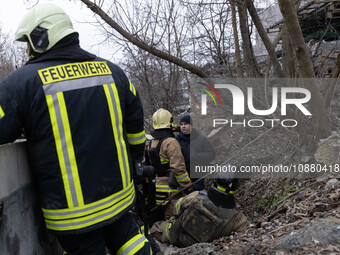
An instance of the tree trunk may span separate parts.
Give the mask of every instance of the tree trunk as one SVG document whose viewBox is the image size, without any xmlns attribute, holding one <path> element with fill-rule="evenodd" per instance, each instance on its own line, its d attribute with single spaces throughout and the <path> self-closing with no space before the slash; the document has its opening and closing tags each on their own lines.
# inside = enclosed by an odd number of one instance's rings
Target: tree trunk
<svg viewBox="0 0 340 255">
<path fill-rule="evenodd" d="M 251 77 L 253 78 L 260 77 L 260 74 L 257 72 L 256 67 L 256 61 L 255 61 L 253 53 L 252 48 L 248 26 L 248 21 L 247 12 L 244 3 L 239 1 L 236 1 L 239 15 L 240 28 L 242 39 L 242 45 L 244 58 L 243 58 L 245 66 L 245 70 L 247 75 L 247 77 Z"/>
<path fill-rule="evenodd" d="M 296 57 L 294 53 L 294 50 L 290 41 L 290 40 L 286 26 L 285 25 L 282 29 L 283 36 L 282 37 L 282 60 L 285 77 L 290 78 L 295 78 L 297 74 L 296 69 Z"/>
<path fill-rule="evenodd" d="M 334 94 L 335 89 L 337 84 L 338 84 L 340 72 L 340 57 L 338 56 L 336 63 L 332 70 L 331 77 L 332 79 L 330 83 L 326 88 L 324 94 L 324 101 L 325 107 L 328 112 L 330 112 L 331 104 Z"/>
<path fill-rule="evenodd" d="M 159 50 L 152 46 L 142 41 L 135 37 L 125 30 L 117 23 L 113 20 L 98 6 L 93 2 L 89 0 L 81 0 L 85 5 L 102 18 L 105 22 L 129 41 L 138 47 L 156 56 L 175 64 L 185 69 L 194 74 L 198 75 L 199 77 L 206 78 L 208 77 L 208 74 L 202 69 L 183 60 L 177 57 L 171 55 L 163 51 Z"/>
<path fill-rule="evenodd" d="M 302 78 L 315 78 L 313 64 L 308 53 L 307 49 L 302 33 L 298 18 L 296 9 L 293 1 L 289 0 L 278 0 L 279 4 L 282 15 L 292 44 L 301 70 Z M 313 79 L 309 79 L 309 83 L 304 85 L 311 93 L 311 99 L 309 104 L 310 108 L 313 118 L 314 127 L 316 131 L 316 139 L 324 138 L 328 136 L 330 132 L 330 122 L 328 118 L 328 115 L 324 107 L 324 104 L 322 96 Z"/>
<path fill-rule="evenodd" d="M 232 23 L 234 39 L 235 49 L 235 53 L 236 67 L 238 78 L 242 78 L 244 77 L 243 73 L 241 55 L 239 42 L 237 24 L 236 15 L 235 0 L 230 0 L 231 7 L 232 13 Z"/>
<path fill-rule="evenodd" d="M 282 78 L 284 77 L 282 69 L 278 60 L 276 56 L 275 49 L 272 44 L 267 34 L 259 17 L 255 7 L 252 0 L 246 0 L 246 3 L 248 11 L 251 16 L 255 26 L 264 44 L 269 55 L 270 59 L 273 64 L 274 70 L 278 78 Z"/>
</svg>

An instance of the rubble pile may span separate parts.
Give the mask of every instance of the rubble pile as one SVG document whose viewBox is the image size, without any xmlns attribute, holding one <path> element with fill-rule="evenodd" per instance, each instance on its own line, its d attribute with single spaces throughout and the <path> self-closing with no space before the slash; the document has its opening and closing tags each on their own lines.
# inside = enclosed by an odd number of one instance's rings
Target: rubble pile
<svg viewBox="0 0 340 255">
<path fill-rule="evenodd" d="M 292 254 L 338 254 L 340 250 L 340 181 L 333 179 L 329 180 L 325 179 L 319 179 L 317 180 L 306 180 L 300 184 L 299 189 L 290 195 L 279 204 L 263 214 L 254 212 L 252 217 L 248 215 L 252 223 L 250 228 L 244 233 L 238 233 L 218 239 L 209 244 L 203 243 L 180 249 L 172 246 L 163 246 L 163 255 L 186 255 L 193 254 L 202 255 L 209 254 L 213 255 L 232 254 L 273 254 L 277 255 Z M 252 181 L 246 181 L 241 185 L 249 190 L 256 189 L 256 184 Z M 242 194 L 236 194 L 241 204 L 247 197 L 242 197 Z M 248 212 L 241 207 L 245 214 Z"/>
</svg>

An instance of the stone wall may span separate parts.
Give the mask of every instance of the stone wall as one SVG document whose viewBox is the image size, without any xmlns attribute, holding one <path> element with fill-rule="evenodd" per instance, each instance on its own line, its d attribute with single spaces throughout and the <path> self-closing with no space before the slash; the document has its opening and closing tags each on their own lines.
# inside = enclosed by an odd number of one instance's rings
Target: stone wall
<svg viewBox="0 0 340 255">
<path fill-rule="evenodd" d="M 28 162 L 26 155 L 25 141 L 19 141 L 15 143 L 0 146 L 0 255 L 61 255 L 62 251 L 55 238 L 46 231 L 41 211 L 38 204 L 38 197 L 31 178 Z"/>
</svg>

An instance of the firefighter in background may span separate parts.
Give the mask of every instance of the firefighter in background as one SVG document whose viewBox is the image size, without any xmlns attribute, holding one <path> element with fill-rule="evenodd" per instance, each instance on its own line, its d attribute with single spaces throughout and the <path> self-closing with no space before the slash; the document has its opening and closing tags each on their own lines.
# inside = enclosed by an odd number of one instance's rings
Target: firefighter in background
<svg viewBox="0 0 340 255">
<path fill-rule="evenodd" d="M 169 201 L 168 198 L 180 189 L 189 187 L 191 183 L 188 173 L 185 166 L 185 161 L 178 141 L 174 138 L 173 129 L 174 128 L 172 116 L 170 112 L 162 108 L 161 108 L 155 112 L 152 117 L 154 130 L 151 134 L 154 139 L 151 142 L 149 153 L 151 162 L 155 169 L 156 177 L 155 187 L 156 197 L 156 203 L 162 212 L 157 215 L 159 216 L 154 216 L 154 221 L 167 219 L 171 216 L 173 207 L 175 202 L 179 197 L 175 197 Z"/>
<path fill-rule="evenodd" d="M 0 81 L 0 144 L 9 143 L 17 139 L 24 129 L 27 140 L 28 153 L 34 178 L 38 186 L 40 201 L 47 228 L 55 234 L 64 250 L 70 255 L 81 254 L 106 255 L 106 246 L 114 254 L 150 254 L 150 245 L 145 236 L 138 233 L 138 228 L 129 212 L 135 202 L 135 190 L 133 180 L 133 160 L 143 159 L 145 136 L 143 121 L 143 110 L 138 93 L 125 74 L 119 67 L 80 48 L 78 34 L 74 29 L 68 15 L 58 6 L 51 4 L 39 4 L 27 12 L 20 24 L 16 33 L 16 40 L 28 42 L 30 59 L 24 66 Z"/>
</svg>

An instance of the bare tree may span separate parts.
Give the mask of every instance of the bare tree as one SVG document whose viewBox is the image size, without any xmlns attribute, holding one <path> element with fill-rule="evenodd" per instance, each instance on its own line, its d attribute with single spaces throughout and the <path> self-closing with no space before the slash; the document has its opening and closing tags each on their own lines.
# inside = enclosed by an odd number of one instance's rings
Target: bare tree
<svg viewBox="0 0 340 255">
<path fill-rule="evenodd" d="M 27 55 L 24 48 L 13 44 L 11 39 L 10 38 L 8 34 L 3 33 L 1 27 L 0 28 L 0 79 L 4 77 L 10 73 L 15 70 L 16 67 L 19 67 L 23 65 L 27 60 Z"/>
<path fill-rule="evenodd" d="M 280 8 L 287 30 L 289 37 L 295 51 L 295 52 L 301 73 L 302 78 L 315 78 L 315 75 L 312 61 L 308 53 L 307 49 L 302 33 L 298 18 L 297 13 L 294 2 L 283 0 L 279 0 L 279 4 Z M 328 136 L 330 132 L 330 122 L 326 111 L 324 106 L 324 102 L 320 90 L 316 86 L 312 79 L 310 79 L 308 83 L 305 85 L 311 93 L 310 109 L 313 116 L 313 120 L 317 138 L 323 138 Z"/>
<path fill-rule="evenodd" d="M 232 23 L 234 40 L 235 50 L 235 57 L 237 74 L 239 78 L 243 78 L 244 77 L 243 73 L 241 55 L 239 43 L 239 39 L 237 26 L 236 9 L 235 4 L 235 0 L 230 0 L 232 13 Z"/>
<path fill-rule="evenodd" d="M 249 29 L 247 12 L 245 4 L 245 2 L 241 1 L 237 1 L 236 0 L 239 17 L 239 22 L 240 30 L 242 38 L 242 45 L 244 58 L 245 70 L 247 74 L 248 77 L 254 77 L 252 78 L 260 77 L 262 77 L 261 76 L 257 70 L 257 64 L 253 53 L 252 46 L 250 38 L 250 34 Z"/>
<path fill-rule="evenodd" d="M 279 79 L 284 77 L 282 69 L 278 60 L 276 56 L 275 49 L 272 44 L 262 24 L 252 0 L 246 0 L 246 4 L 248 11 L 251 16 L 255 26 L 266 48 L 269 55 L 270 59 L 274 66 L 274 71 Z"/>
<path fill-rule="evenodd" d="M 167 52 L 158 49 L 152 45 L 149 44 L 145 41 L 141 40 L 136 36 L 135 36 L 130 33 L 116 22 L 105 12 L 99 7 L 96 3 L 89 0 L 80 0 L 85 4 L 95 13 L 101 17 L 105 22 L 123 36 L 124 38 L 138 47 L 156 56 L 166 60 L 179 66 L 191 72 L 192 73 L 204 78 L 208 77 L 208 74 L 200 68 L 192 64 L 185 61 L 178 57 L 172 55 Z"/>
<path fill-rule="evenodd" d="M 126 69 L 129 76 L 132 81 L 136 86 L 142 98 L 146 116 L 150 116 L 158 109 L 162 107 L 172 112 L 176 112 L 177 108 L 176 106 L 181 105 L 185 99 L 183 96 L 184 91 L 187 86 L 182 69 L 178 66 L 167 61 L 158 58 L 147 52 L 137 49 L 138 50 L 129 49 L 125 56 L 131 61 L 125 61 L 124 65 L 127 67 Z"/>
<path fill-rule="evenodd" d="M 230 17 L 229 19 L 230 9 L 225 1 L 221 2 L 210 0 L 203 3 L 194 3 L 182 2 L 188 11 L 188 21 L 191 28 L 192 26 L 193 35 L 192 39 L 196 41 L 200 47 L 196 49 L 195 54 L 199 54 L 207 62 L 212 62 L 221 65 L 227 65 L 229 62 L 232 30 L 230 28 Z"/>
<path fill-rule="evenodd" d="M 331 107 L 331 102 L 332 102 L 336 86 L 338 83 L 340 75 L 340 57 L 338 56 L 334 67 L 332 71 L 331 76 L 332 79 L 330 83 L 326 88 L 323 94 L 324 96 L 324 101 L 325 107 L 329 112 Z"/>
</svg>

